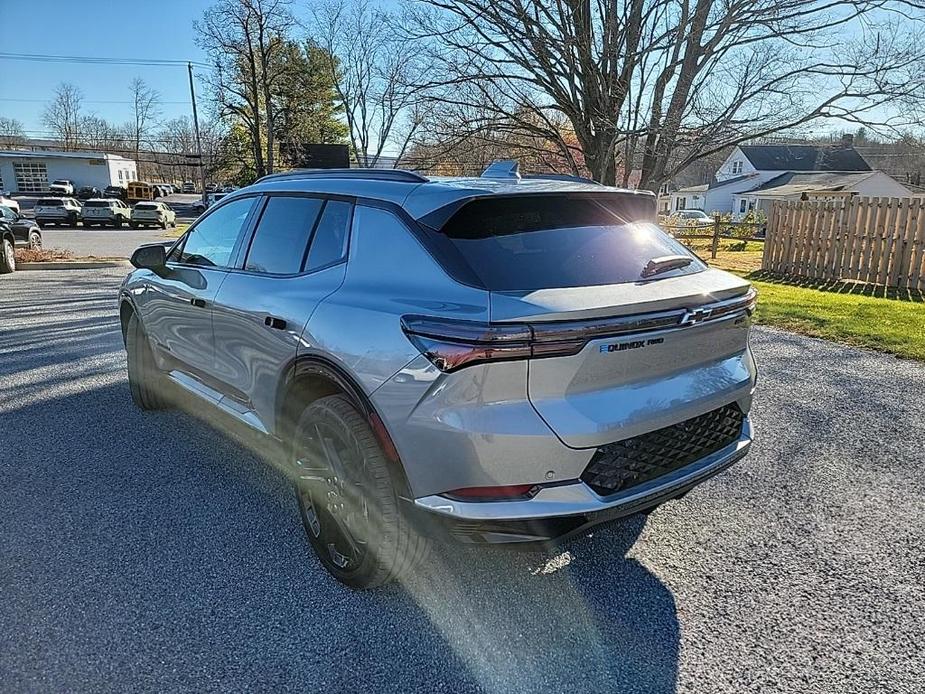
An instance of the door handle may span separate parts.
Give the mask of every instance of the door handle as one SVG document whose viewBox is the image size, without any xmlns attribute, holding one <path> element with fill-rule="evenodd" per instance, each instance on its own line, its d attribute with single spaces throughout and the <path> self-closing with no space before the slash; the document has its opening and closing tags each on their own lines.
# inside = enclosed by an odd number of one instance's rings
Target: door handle
<svg viewBox="0 0 925 694">
<path fill-rule="evenodd" d="M 285 320 L 272 316 L 267 316 L 264 321 L 266 326 L 276 329 L 281 330 L 285 330 L 287 326 L 287 322 Z"/>
<path fill-rule="evenodd" d="M 192 298 L 190 301 L 191 304 L 196 307 L 202 308 L 206 307 L 207 303 L 204 299 L 198 298 Z"/>
</svg>

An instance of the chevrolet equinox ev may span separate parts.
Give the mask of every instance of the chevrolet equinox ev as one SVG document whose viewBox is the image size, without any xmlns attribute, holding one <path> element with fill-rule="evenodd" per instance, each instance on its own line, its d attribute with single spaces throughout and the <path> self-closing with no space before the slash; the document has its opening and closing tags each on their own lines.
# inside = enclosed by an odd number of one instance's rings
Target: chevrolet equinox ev
<svg viewBox="0 0 925 694">
<path fill-rule="evenodd" d="M 434 539 L 472 543 L 556 543 L 598 524 L 649 509 L 679 496 L 744 457 L 751 443 L 750 409 L 757 371 L 747 340 L 756 295 L 745 279 L 711 268 L 655 224 L 655 199 L 650 193 L 615 189 L 577 178 L 520 176 L 515 164 L 501 162 L 477 178 L 430 178 L 400 170 L 309 170 L 270 175 L 225 197 L 197 220 L 176 243 L 144 245 L 131 258 L 136 268 L 120 287 L 120 311 L 132 398 L 141 409 L 163 408 L 180 396 L 206 402 L 258 433 L 256 439 L 285 452 L 283 463 L 294 481 L 306 534 L 323 566 L 340 581 L 355 588 L 376 586 L 414 568 Z"/>
</svg>

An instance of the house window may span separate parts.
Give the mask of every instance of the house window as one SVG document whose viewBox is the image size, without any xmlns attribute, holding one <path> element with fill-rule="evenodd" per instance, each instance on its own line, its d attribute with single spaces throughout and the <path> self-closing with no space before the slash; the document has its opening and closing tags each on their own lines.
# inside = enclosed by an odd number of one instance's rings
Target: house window
<svg viewBox="0 0 925 694">
<path fill-rule="evenodd" d="M 118 172 L 118 178 L 120 182 L 120 184 L 123 180 L 123 172 L 124 171 L 120 170 Z"/>
<path fill-rule="evenodd" d="M 686 197 L 678 197 L 676 203 L 676 210 L 682 210 L 686 208 Z"/>
<path fill-rule="evenodd" d="M 741 213 L 745 213 L 747 208 L 747 203 L 746 199 L 742 198 L 740 201 L 740 207 L 739 212 Z"/>
<path fill-rule="evenodd" d="M 37 162 L 14 162 L 13 167 L 16 185 L 19 192 L 40 192 L 48 190 L 48 180 L 46 164 Z"/>
<path fill-rule="evenodd" d="M 743 163 L 740 159 L 732 162 L 732 166 L 731 170 L 732 174 L 741 174 L 743 170 Z"/>
</svg>

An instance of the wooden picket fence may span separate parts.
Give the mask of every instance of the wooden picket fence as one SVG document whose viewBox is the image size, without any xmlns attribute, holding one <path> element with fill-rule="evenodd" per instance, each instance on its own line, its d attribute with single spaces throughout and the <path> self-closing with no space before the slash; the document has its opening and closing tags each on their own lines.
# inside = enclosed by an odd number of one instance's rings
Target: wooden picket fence
<svg viewBox="0 0 925 694">
<path fill-rule="evenodd" d="M 762 268 L 773 273 L 823 280 L 849 280 L 925 291 L 925 198 L 854 197 L 849 199 L 778 202 L 773 205 L 768 225 Z"/>
</svg>

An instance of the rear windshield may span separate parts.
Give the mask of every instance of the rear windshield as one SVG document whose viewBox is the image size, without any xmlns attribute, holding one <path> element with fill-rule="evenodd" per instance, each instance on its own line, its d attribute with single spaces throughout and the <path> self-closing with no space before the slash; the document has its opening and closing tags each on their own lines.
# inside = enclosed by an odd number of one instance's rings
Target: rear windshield
<svg viewBox="0 0 925 694">
<path fill-rule="evenodd" d="M 585 196 L 544 195 L 488 198 L 467 203 L 447 221 L 437 234 L 443 238 L 441 255 L 450 260 L 448 269 L 456 276 L 467 275 L 489 290 L 508 291 L 614 284 L 643 281 L 643 270 L 651 259 L 681 254 L 692 259 L 690 265 L 656 274 L 655 279 L 699 272 L 706 268 L 695 256 L 650 220 L 654 213 L 649 202 L 628 196 Z M 463 273 L 453 272 L 455 266 L 463 265 Z"/>
<path fill-rule="evenodd" d="M 159 209 L 157 205 L 153 203 L 139 203 L 135 205 L 135 210 L 155 210 Z"/>
<path fill-rule="evenodd" d="M 83 205 L 86 207 L 95 208 L 97 207 L 102 208 L 106 208 L 110 207 L 112 203 L 108 201 L 104 200 L 89 200 Z"/>
<path fill-rule="evenodd" d="M 39 199 L 36 204 L 38 206 L 63 206 L 63 201 L 59 199 Z"/>
</svg>

